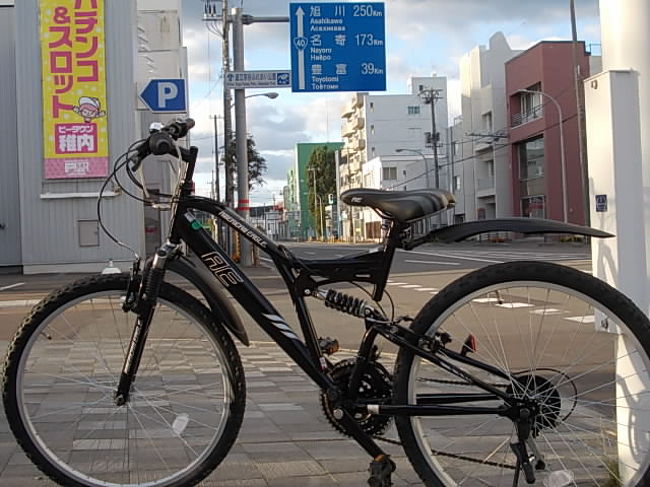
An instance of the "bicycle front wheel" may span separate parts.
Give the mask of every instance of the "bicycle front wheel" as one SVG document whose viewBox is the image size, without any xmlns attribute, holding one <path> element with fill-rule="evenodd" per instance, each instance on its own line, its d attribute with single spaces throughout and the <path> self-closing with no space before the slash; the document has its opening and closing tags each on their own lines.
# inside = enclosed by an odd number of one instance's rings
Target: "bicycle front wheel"
<svg viewBox="0 0 650 487">
<path fill-rule="evenodd" d="M 129 276 L 123 274 L 95 277 L 81 281 L 51 295 L 39 304 L 24 321 L 10 347 L 4 369 L 3 396 L 7 417 L 18 442 L 35 465 L 52 479 L 65 486 L 184 486 L 196 484 L 218 465 L 233 444 L 242 421 L 245 402 L 243 369 L 235 345 L 202 304 L 185 292 L 166 283 L 162 287 L 137 375 L 127 404 L 117 407 L 114 396 L 137 315 L 121 311 Z"/>
<path fill-rule="evenodd" d="M 465 372 L 490 384 L 509 395 L 535 404 L 527 453 L 534 457 L 535 485 L 548 487 L 585 486 L 650 486 L 649 460 L 650 445 L 650 323 L 644 314 L 626 297 L 603 282 L 575 269 L 540 262 L 514 262 L 487 267 L 462 277 L 434 297 L 415 318 L 411 328 L 415 333 L 432 336 L 437 332 L 448 333 L 453 341 L 445 346 L 456 352 L 463 352 L 482 365 L 452 361 Z M 493 414 L 484 415 L 395 418 L 406 454 L 427 486 L 512 487 L 517 461 L 511 445 L 519 441 L 512 419 Z M 453 405 L 495 407 L 505 404 L 503 400 L 403 349 L 397 357 L 394 388 L 396 403 L 421 404 L 440 394 L 482 393 L 473 399 Z"/>
</svg>

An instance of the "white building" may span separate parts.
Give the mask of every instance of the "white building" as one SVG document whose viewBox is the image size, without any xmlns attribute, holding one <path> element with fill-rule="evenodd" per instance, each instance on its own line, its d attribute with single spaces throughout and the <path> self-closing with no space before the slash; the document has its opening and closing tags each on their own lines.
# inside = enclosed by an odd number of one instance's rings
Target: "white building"
<svg viewBox="0 0 650 487">
<path fill-rule="evenodd" d="M 488 46 L 477 46 L 460 59 L 460 74 L 462 98 L 462 124 L 454 129 L 454 141 L 458 149 L 455 158 L 454 171 L 455 183 L 458 187 L 455 191 L 458 202 L 456 209 L 457 220 L 465 220 L 488 219 L 512 215 L 511 172 L 508 166 L 506 129 L 508 125 L 506 110 L 505 81 L 505 62 L 521 52 L 511 49 L 504 35 L 499 32 L 490 37 Z"/>
<path fill-rule="evenodd" d="M 397 189 L 396 184 L 404 175 L 407 165 L 427 160 L 430 169 L 427 174 L 423 169 L 421 177 L 407 189 L 416 189 L 428 186 L 435 187 L 436 176 L 434 171 L 432 137 L 433 130 L 431 105 L 426 103 L 426 97 L 432 93 L 435 95 L 435 115 L 438 143 L 439 167 L 445 166 L 447 159 L 447 77 L 413 77 L 409 82 L 410 94 L 394 95 L 370 95 L 366 93 L 356 93 L 344 109 L 341 132 L 344 143 L 339 164 L 339 186 L 341 192 L 353 188 Z M 347 239 L 377 239 L 381 220 L 374 212 L 353 207 L 341 209 L 342 236 Z M 440 186 L 444 187 L 444 181 L 439 173 Z"/>
</svg>

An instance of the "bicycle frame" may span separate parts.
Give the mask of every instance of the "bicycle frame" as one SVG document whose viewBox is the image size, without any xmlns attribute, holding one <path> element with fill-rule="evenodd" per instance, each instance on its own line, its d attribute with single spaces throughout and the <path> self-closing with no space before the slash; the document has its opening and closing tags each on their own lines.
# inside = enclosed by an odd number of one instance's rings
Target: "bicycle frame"
<svg viewBox="0 0 650 487">
<path fill-rule="evenodd" d="M 298 271 L 292 261 L 278 245 L 244 221 L 239 215 L 224 205 L 208 198 L 193 196 L 180 198 L 171 234 L 173 240 L 185 242 L 209 270 L 270 337 L 325 391 L 334 385 L 326 373 L 327 363 L 319 346 L 318 339 L 305 299 L 313 294 L 318 285 L 356 280 L 375 284 L 374 296 L 383 291 L 400 229 L 395 227 L 390 230 L 384 248 L 371 253 L 361 254 L 346 259 L 314 260 L 301 262 L 309 268 L 309 274 Z M 195 209 L 206 212 L 220 219 L 271 257 L 286 285 L 294 303 L 304 339 L 304 343 L 275 308 L 203 228 L 191 212 Z M 388 321 L 366 320 L 368 329 L 359 349 L 358 357 L 362 364 L 366 364 L 376 337 L 380 335 L 397 344 L 411 349 L 417 354 L 439 365 L 444 364 L 472 383 L 486 390 L 485 394 L 441 394 L 428 396 L 422 405 L 377 405 L 381 414 L 428 415 L 463 414 L 503 414 L 503 407 L 444 406 L 444 404 L 506 399 L 503 392 L 468 375 L 434 354 L 424 351 L 392 330 L 397 325 Z M 501 377 L 508 377 L 504 372 L 448 350 L 445 354 L 451 359 L 478 367 Z M 360 367 L 352 376 L 351 381 L 360 380 L 363 372 Z M 314 276 L 322 277 L 317 283 Z M 407 329 L 397 326 L 403 333 Z"/>
</svg>

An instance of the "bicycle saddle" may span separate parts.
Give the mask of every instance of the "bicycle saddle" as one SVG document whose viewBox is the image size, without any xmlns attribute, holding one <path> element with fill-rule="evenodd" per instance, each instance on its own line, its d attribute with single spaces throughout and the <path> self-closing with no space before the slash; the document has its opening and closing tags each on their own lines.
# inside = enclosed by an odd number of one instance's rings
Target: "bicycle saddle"
<svg viewBox="0 0 650 487">
<path fill-rule="evenodd" d="M 367 206 L 377 210 L 388 218 L 393 219 L 402 223 L 421 218 L 455 205 L 454 195 L 444 190 L 434 189 L 403 191 L 388 191 L 373 189 L 358 188 L 348 190 L 341 194 L 341 200 L 345 203 L 352 206 Z"/>
</svg>

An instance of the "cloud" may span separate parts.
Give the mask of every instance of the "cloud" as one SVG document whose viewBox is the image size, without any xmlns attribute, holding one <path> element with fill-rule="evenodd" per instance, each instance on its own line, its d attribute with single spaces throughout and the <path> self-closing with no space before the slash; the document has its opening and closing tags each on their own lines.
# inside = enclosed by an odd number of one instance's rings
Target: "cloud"
<svg viewBox="0 0 650 487">
<path fill-rule="evenodd" d="M 487 44 L 492 32 L 503 31 L 514 49 L 525 49 L 542 39 L 554 39 L 569 32 L 568 1 L 561 0 L 386 0 L 387 56 L 389 93 L 405 93 L 409 76 L 429 76 L 434 72 L 448 77 L 448 100 L 450 121 L 460 113 L 460 87 L 458 63 L 460 57 L 478 44 Z M 283 89 L 277 101 L 258 97 L 247 101 L 248 130 L 255 138 L 258 150 L 268 161 L 267 186 L 253 192 L 269 202 L 272 192 L 279 193 L 286 182 L 286 174 L 294 162 L 294 148 L 298 142 L 340 141 L 340 115 L 351 94 L 295 94 Z M 217 35 L 209 35 L 202 17 L 204 3 L 198 0 L 187 0 L 183 3 L 184 44 L 188 47 L 190 78 L 191 112 L 197 123 L 193 140 L 200 147 L 203 162 L 199 169 L 199 178 L 209 175 L 214 143 L 212 114 L 222 114 L 221 74 L 221 42 Z M 289 67 L 288 23 L 258 23 L 245 27 L 247 69 L 281 69 Z M 244 6 L 244 12 L 256 16 L 288 16 L 290 0 L 230 0 L 230 7 Z M 599 37 L 598 0 L 582 0 L 576 3 L 581 36 L 597 42 Z M 219 120 L 219 132 L 223 128 Z"/>
</svg>

